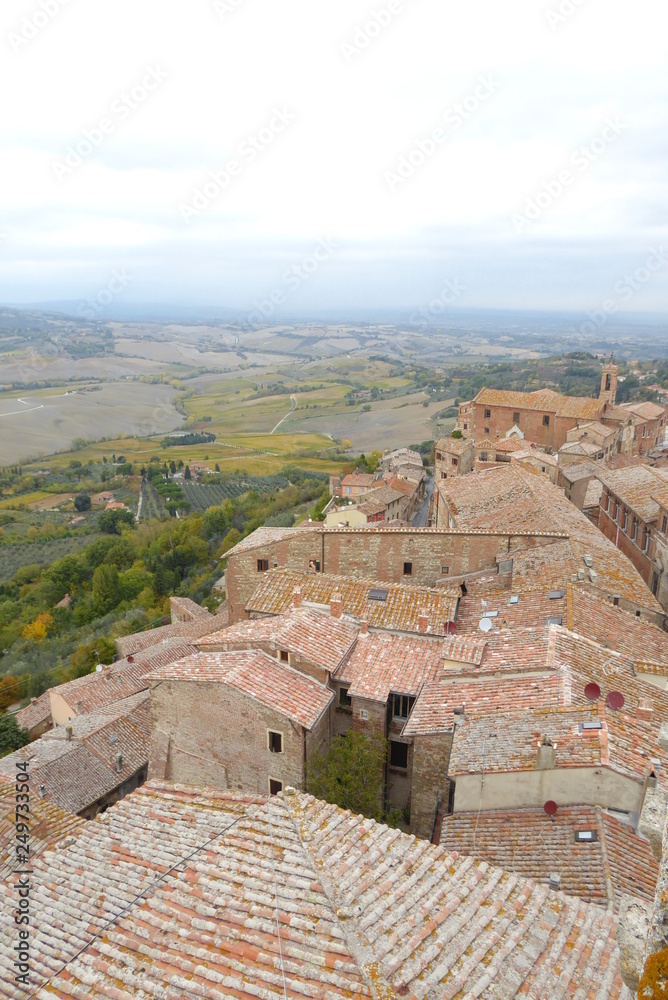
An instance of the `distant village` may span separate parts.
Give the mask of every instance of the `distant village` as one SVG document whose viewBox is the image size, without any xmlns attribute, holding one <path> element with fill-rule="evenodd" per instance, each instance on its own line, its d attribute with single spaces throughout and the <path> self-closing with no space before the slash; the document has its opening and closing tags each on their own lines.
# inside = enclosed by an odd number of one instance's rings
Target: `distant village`
<svg viewBox="0 0 668 1000">
<path fill-rule="evenodd" d="M 377 470 L 332 477 L 323 519 L 288 528 L 260 526 L 227 551 L 219 587 L 226 597 L 214 613 L 184 597 L 172 597 L 168 622 L 116 640 L 116 661 L 45 692 L 16 714 L 33 742 L 0 760 L 0 839 L 8 858 L 17 766 L 28 761 L 33 819 L 34 969 L 28 994 L 16 994 L 11 947 L 16 930 L 8 916 L 1 924 L 0 997 L 414 997 L 609 997 L 630 1000 L 668 945 L 667 858 L 662 855 L 668 798 L 668 406 L 649 402 L 616 404 L 618 368 L 605 364 L 598 398 L 487 389 L 460 405 L 456 430 L 434 444 L 432 462 L 408 447 L 383 452 Z M 309 793 L 311 769 L 329 748 L 351 733 L 383 742 L 375 779 L 379 810 L 393 825 L 348 811 Z M 4 863 L 2 894 L 11 898 L 11 865 Z M 111 493 L 94 500 L 113 507 Z"/>
</svg>

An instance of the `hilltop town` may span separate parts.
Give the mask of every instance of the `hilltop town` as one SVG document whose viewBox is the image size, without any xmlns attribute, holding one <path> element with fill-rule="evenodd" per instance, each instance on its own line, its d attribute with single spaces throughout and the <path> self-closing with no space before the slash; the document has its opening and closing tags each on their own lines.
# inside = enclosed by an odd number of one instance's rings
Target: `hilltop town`
<svg viewBox="0 0 668 1000">
<path fill-rule="evenodd" d="M 14 713 L 30 742 L 0 759 L 0 833 L 3 863 L 0 997 L 414 997 L 631 997 L 656 980 L 657 957 L 666 947 L 668 856 L 663 856 L 668 789 L 668 403 L 617 401 L 619 371 L 613 360 L 604 364 L 597 398 L 486 388 L 458 406 L 457 428 L 424 453 L 414 448 L 387 449 L 351 473 L 331 476 L 320 517 L 287 526 L 261 524 L 228 546 L 217 568 L 219 600 L 208 605 L 171 595 L 169 618 L 115 638 L 111 661 L 43 692 Z M 15 980 L 13 824 L 16 774 L 28 765 L 31 806 L 31 966 L 21 994 Z"/>
</svg>

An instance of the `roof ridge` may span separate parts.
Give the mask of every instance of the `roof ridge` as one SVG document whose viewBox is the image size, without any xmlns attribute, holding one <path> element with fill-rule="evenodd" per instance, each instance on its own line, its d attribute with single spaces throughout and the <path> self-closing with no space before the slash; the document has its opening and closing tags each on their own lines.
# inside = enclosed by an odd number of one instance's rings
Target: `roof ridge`
<svg viewBox="0 0 668 1000">
<path fill-rule="evenodd" d="M 606 883 L 606 888 L 609 910 L 614 908 L 614 885 L 612 877 L 612 873 L 607 850 L 606 836 L 607 832 L 602 820 L 602 808 L 597 804 L 595 811 L 597 825 L 598 837 L 600 845 L 602 862 Z"/>
<path fill-rule="evenodd" d="M 326 874 L 323 862 L 318 863 L 309 845 L 314 840 L 305 827 L 306 814 L 303 801 L 304 796 L 297 795 L 294 789 L 286 790 L 281 800 L 297 835 L 303 855 L 312 867 L 324 894 L 330 904 L 342 937 L 345 942 L 351 957 L 357 966 L 374 1000 L 398 1000 L 398 995 L 390 983 L 380 971 L 379 964 L 368 938 L 357 921 L 351 921 L 352 913 L 348 913 L 347 908 L 339 904 L 333 883 Z M 351 923 L 355 928 L 355 933 L 350 933 Z"/>
</svg>

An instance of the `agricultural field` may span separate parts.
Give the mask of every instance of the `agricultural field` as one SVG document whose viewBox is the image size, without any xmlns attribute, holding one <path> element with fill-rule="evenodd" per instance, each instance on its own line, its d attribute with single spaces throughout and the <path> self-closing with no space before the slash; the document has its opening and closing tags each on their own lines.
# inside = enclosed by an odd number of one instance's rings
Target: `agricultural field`
<svg viewBox="0 0 668 1000">
<path fill-rule="evenodd" d="M 54 539 L 47 541 L 23 542 L 19 544 L 5 544 L 0 547 L 0 583 L 10 580 L 20 567 L 36 564 L 44 567 L 68 555 L 73 555 L 79 552 L 98 536 L 88 533 L 81 533 L 72 536 Z"/>
<path fill-rule="evenodd" d="M 285 488 L 289 485 L 289 481 L 285 476 L 279 475 L 235 478 L 219 483 L 197 483 L 190 481 L 180 481 L 179 485 L 193 511 L 205 512 L 210 507 L 221 505 L 226 499 L 233 500 L 252 489 L 262 495 L 267 495 Z"/>
</svg>

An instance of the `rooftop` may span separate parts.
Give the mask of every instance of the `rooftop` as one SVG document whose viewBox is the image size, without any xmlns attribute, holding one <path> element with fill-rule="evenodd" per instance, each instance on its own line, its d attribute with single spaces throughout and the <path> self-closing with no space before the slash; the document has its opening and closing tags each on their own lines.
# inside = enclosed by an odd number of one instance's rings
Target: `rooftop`
<svg viewBox="0 0 668 1000">
<path fill-rule="evenodd" d="M 468 439 L 462 438 L 455 438 L 448 436 L 438 440 L 435 447 L 437 451 L 441 451 L 456 455 L 461 455 L 473 447 L 473 442 Z"/>
<path fill-rule="evenodd" d="M 443 661 L 441 645 L 430 640 L 386 634 L 370 635 L 360 639 L 349 657 L 335 674 L 335 681 L 349 685 L 349 695 L 385 703 L 391 692 L 417 697 L 424 682 L 435 675 Z"/>
<path fill-rule="evenodd" d="M 207 612 L 206 614 L 188 621 L 178 621 L 151 629 L 116 638 L 116 647 L 120 655 L 125 657 L 139 653 L 166 641 L 187 642 L 201 637 L 218 628 L 220 623 L 215 616 Z"/>
<path fill-rule="evenodd" d="M 483 388 L 474 399 L 474 403 L 479 405 L 512 407 L 520 410 L 527 409 L 553 413 L 559 417 L 597 419 L 603 410 L 603 403 L 597 398 L 565 396 L 550 389 L 543 389 L 532 392 L 518 392 Z"/>
<path fill-rule="evenodd" d="M 358 627 L 350 623 L 307 608 L 287 609 L 281 616 L 243 621 L 199 640 L 197 646 L 200 651 L 209 652 L 215 649 L 249 648 L 258 645 L 269 645 L 274 649 L 285 649 L 328 671 L 334 671 L 353 644 L 358 634 Z"/>
<path fill-rule="evenodd" d="M 555 816 L 548 817 L 542 809 L 499 810 L 445 815 L 442 822 L 440 844 L 448 850 L 479 857 L 508 871 L 514 871 L 543 885 L 549 885 L 550 873 L 560 875 L 562 891 L 605 906 L 612 901 L 618 909 L 622 893 L 646 900 L 653 900 L 658 874 L 658 865 L 647 840 L 636 834 L 630 826 L 596 806 L 579 805 L 559 808 Z M 577 840 L 577 832 L 592 835 L 589 839 Z"/>
<path fill-rule="evenodd" d="M 67 838 L 80 832 L 84 824 L 83 820 L 77 816 L 65 811 L 53 803 L 39 797 L 33 787 L 31 794 L 29 860 L 32 861 Z M 3 882 L 21 865 L 16 853 L 16 773 L 10 778 L 0 777 L 0 878 Z"/>
<path fill-rule="evenodd" d="M 508 531 L 560 532 L 568 536 L 568 543 L 546 543 L 539 558 L 535 548 L 513 553 L 513 586 L 521 588 L 537 578 L 537 568 L 531 563 L 537 560 L 542 573 L 549 572 L 551 582 L 559 579 L 565 584 L 578 569 L 584 568 L 583 556 L 590 554 L 597 577 L 596 587 L 611 596 L 618 595 L 646 609 L 663 615 L 662 608 L 630 561 L 565 496 L 563 491 L 544 478 L 519 467 L 503 466 L 472 475 L 450 479 L 439 485 L 439 502 L 445 505 L 459 528 L 503 528 Z M 523 563 L 526 573 L 519 571 Z"/>
<path fill-rule="evenodd" d="M 281 614 L 293 604 L 294 588 L 299 587 L 301 591 L 302 606 L 308 602 L 328 609 L 335 592 L 342 596 L 344 614 L 356 620 L 366 620 L 370 628 L 419 633 L 419 614 L 423 608 L 429 617 L 430 634 L 443 635 L 447 633 L 447 623 L 455 620 L 460 590 L 450 591 L 440 588 L 429 588 L 321 574 L 300 573 L 282 569 L 265 572 L 261 582 L 247 605 L 246 610 L 254 614 Z"/>
<path fill-rule="evenodd" d="M 71 813 L 80 813 L 122 784 L 148 763 L 150 723 L 149 692 L 143 692 L 71 722 L 73 737 L 68 741 L 66 730 L 62 727 L 51 731 L 25 747 L 0 759 L 0 776 L 15 777 L 17 761 L 29 761 L 33 786 L 41 797 Z M 122 755 L 122 767 L 118 771 L 117 756 Z"/>
<path fill-rule="evenodd" d="M 51 720 L 51 704 L 49 692 L 48 690 L 37 698 L 33 699 L 25 708 L 19 710 L 15 716 L 19 727 L 24 728 L 30 731 L 43 723 Z"/>
<path fill-rule="evenodd" d="M 649 401 L 639 403 L 637 402 L 620 403 L 622 408 L 627 410 L 644 420 L 654 420 L 659 419 L 666 414 L 666 407 Z"/>
<path fill-rule="evenodd" d="M 668 490 L 668 469 L 660 469 L 642 465 L 607 472 L 603 481 L 605 486 L 640 518 L 645 522 L 650 522 L 656 519 L 660 507 L 654 497 L 657 495 L 666 499 L 665 495 Z"/>
<path fill-rule="evenodd" d="M 84 828 L 71 846 L 38 858 L 33 876 L 30 990 L 41 1000 L 53 997 L 198 997 L 208 1000 L 231 995 L 243 1000 L 306 996 L 316 1000 L 402 996 L 443 1000 L 448 997 L 587 996 L 618 1000 L 627 995 L 620 976 L 615 914 L 466 856 L 462 857 L 298 793 L 265 799 L 148 783 Z M 13 888 L 3 885 L 0 961 L 0 997 L 14 997 L 12 951 L 15 938 Z"/>
<path fill-rule="evenodd" d="M 264 705 L 292 719 L 307 729 L 311 730 L 333 699 L 333 693 L 322 684 L 283 663 L 261 650 L 242 650 L 238 651 L 198 653 L 166 666 L 150 675 L 149 680 L 155 683 L 166 681 L 225 684 L 254 698 Z"/>
</svg>

